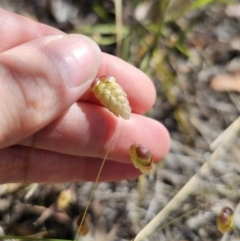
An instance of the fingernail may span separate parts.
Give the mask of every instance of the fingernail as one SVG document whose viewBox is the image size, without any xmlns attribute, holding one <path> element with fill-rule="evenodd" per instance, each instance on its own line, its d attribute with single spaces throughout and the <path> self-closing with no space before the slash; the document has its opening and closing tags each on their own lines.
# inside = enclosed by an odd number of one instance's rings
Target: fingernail
<svg viewBox="0 0 240 241">
<path fill-rule="evenodd" d="M 46 53 L 51 60 L 58 69 L 65 83 L 69 87 L 76 87 L 85 83 L 89 80 L 93 79 L 96 75 L 100 64 L 100 50 L 96 43 L 87 37 L 82 35 L 67 35 L 50 43 L 45 49 Z"/>
</svg>

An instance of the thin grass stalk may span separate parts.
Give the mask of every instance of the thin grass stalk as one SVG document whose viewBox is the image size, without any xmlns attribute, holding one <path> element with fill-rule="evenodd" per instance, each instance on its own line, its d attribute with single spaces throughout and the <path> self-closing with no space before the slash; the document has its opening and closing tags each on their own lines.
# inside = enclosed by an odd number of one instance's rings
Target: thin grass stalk
<svg viewBox="0 0 240 241">
<path fill-rule="evenodd" d="M 166 8 L 164 10 L 163 18 L 161 22 L 158 26 L 155 39 L 153 44 L 149 49 L 149 50 L 143 58 L 142 62 L 147 56 L 147 62 L 142 69 L 144 71 L 146 71 L 149 66 L 149 63 L 153 55 L 154 51 L 157 47 L 160 37 L 161 36 L 163 27 L 165 23 L 166 18 L 168 15 L 168 11 L 169 13 L 170 7 L 171 7 L 175 0 L 168 0 L 167 5 L 166 3 Z M 140 67 L 141 65 L 143 63 L 140 63 Z"/>
<path fill-rule="evenodd" d="M 115 0 L 115 7 L 116 23 L 116 44 L 117 42 L 116 54 L 119 58 L 121 54 L 121 49 L 123 36 L 123 32 L 122 15 L 122 0 Z"/>
<path fill-rule="evenodd" d="M 87 214 L 88 209 L 90 205 L 92 199 L 97 186 L 98 182 L 100 176 L 104 165 L 107 158 L 108 154 L 110 150 L 111 149 L 109 149 L 104 157 L 104 159 L 103 160 L 97 176 L 91 192 L 88 202 L 83 215 L 81 222 L 79 226 L 75 237 L 74 240 L 77 240 L 79 233 L 84 221 Z"/>
<path fill-rule="evenodd" d="M 38 133 L 35 133 L 33 139 L 33 141 L 30 153 L 28 159 L 27 164 L 26 173 L 24 181 L 24 186 L 26 187 L 29 174 L 31 160 L 32 160 L 33 153 L 36 143 L 38 135 Z"/>
</svg>

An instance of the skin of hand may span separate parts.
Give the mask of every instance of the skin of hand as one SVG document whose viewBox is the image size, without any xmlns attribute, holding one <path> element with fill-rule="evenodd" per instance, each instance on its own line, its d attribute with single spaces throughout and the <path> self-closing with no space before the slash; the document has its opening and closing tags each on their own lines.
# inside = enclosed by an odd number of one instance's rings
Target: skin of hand
<svg viewBox="0 0 240 241">
<path fill-rule="evenodd" d="M 81 35 L 68 35 L 54 28 L 41 24 L 4 10 L 0 8 L 0 31 L 1 35 L 0 50 L 0 127 L 0 183 L 17 182 L 24 182 L 27 174 L 27 182 L 46 182 L 50 183 L 82 181 L 94 181 L 107 151 L 110 150 L 99 181 L 110 181 L 135 178 L 140 175 L 139 171 L 133 167 L 129 155 L 129 147 L 134 143 L 138 143 L 148 148 L 152 153 L 155 161 L 161 160 L 169 149 L 169 136 L 167 130 L 158 122 L 141 115 L 153 105 L 156 96 L 154 87 L 150 79 L 138 69 L 118 58 L 101 52 L 99 48 L 91 39 Z M 89 89 L 94 78 L 107 75 L 114 76 L 127 94 L 132 110 L 130 121 L 118 118 L 101 106 Z M 29 158 L 34 134 L 38 132 L 35 147 L 30 163 Z M 29 173 L 25 173 L 29 166 Z"/>
</svg>

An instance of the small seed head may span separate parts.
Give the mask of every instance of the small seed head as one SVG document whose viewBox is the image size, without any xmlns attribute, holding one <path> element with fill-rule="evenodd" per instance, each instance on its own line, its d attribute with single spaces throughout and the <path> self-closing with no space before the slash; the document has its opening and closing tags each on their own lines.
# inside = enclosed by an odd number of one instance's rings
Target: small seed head
<svg viewBox="0 0 240 241">
<path fill-rule="evenodd" d="M 104 107 L 105 107 L 115 115 L 119 117 L 119 116 L 127 120 L 130 118 L 131 110 L 128 99 L 126 94 L 122 88 L 117 82 L 115 78 L 112 76 L 102 76 L 102 77 L 95 79 L 91 87 L 91 89 L 93 92 L 95 96 L 101 103 Z"/>
<path fill-rule="evenodd" d="M 225 233 L 231 231 L 233 227 L 233 211 L 229 206 L 228 208 L 227 206 L 223 208 L 221 212 L 217 218 L 217 227 L 220 232 Z"/>
<path fill-rule="evenodd" d="M 138 144 L 134 144 L 130 147 L 129 152 L 130 156 L 134 166 L 140 170 L 143 174 L 149 174 L 152 172 L 153 168 L 153 160 L 151 152 L 145 147 L 142 146 Z"/>
<path fill-rule="evenodd" d="M 57 199 L 56 207 L 62 209 L 67 209 L 70 205 L 74 195 L 73 190 L 69 189 L 68 189 L 61 191 Z"/>
</svg>

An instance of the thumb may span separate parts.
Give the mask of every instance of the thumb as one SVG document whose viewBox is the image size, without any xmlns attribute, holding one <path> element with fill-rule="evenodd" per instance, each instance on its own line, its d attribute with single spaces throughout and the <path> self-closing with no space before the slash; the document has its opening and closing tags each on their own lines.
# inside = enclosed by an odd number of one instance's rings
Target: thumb
<svg viewBox="0 0 240 241">
<path fill-rule="evenodd" d="M 97 73 L 100 65 L 101 53 L 99 47 L 91 40 L 85 36 L 77 35 L 63 35 L 59 36 L 51 36 L 40 38 L 16 47 L 0 54 L 0 125 L 1 129 L 0 134 L 0 148 L 2 148 L 16 143 L 22 139 L 32 134 L 45 126 L 61 114 L 70 106 L 88 89 Z"/>
</svg>

